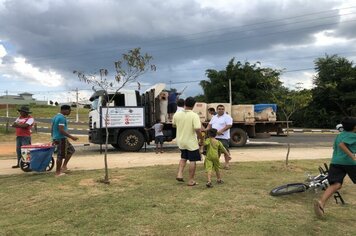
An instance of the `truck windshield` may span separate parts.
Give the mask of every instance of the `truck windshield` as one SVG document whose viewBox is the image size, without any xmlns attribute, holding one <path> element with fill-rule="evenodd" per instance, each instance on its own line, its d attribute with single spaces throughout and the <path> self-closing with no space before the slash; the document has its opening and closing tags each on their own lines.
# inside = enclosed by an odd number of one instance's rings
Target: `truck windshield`
<svg viewBox="0 0 356 236">
<path fill-rule="evenodd" d="M 92 101 L 91 105 L 91 109 L 94 110 L 96 110 L 98 107 L 99 98 L 96 98 L 96 99 Z"/>
</svg>

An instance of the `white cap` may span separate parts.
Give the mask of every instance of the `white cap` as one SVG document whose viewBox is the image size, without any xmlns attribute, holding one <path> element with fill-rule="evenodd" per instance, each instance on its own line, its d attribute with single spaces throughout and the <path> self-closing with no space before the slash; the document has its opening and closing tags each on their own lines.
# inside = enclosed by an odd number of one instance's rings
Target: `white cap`
<svg viewBox="0 0 356 236">
<path fill-rule="evenodd" d="M 337 126 L 336 124 L 336 129 L 340 131 L 340 132 L 343 131 L 343 125 L 342 124 L 338 124 Z"/>
</svg>

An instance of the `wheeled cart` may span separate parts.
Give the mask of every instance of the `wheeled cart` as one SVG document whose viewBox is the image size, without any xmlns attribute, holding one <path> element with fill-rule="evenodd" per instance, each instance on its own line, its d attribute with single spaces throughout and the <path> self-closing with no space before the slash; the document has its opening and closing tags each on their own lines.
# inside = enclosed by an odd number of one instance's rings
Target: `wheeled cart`
<svg viewBox="0 0 356 236">
<path fill-rule="evenodd" d="M 37 171 L 38 172 L 50 171 L 53 169 L 54 165 L 54 160 L 53 155 L 55 147 L 51 144 L 36 144 L 34 145 L 29 145 L 21 146 L 21 149 L 22 157 L 20 161 L 20 168 L 25 172 Z"/>
</svg>

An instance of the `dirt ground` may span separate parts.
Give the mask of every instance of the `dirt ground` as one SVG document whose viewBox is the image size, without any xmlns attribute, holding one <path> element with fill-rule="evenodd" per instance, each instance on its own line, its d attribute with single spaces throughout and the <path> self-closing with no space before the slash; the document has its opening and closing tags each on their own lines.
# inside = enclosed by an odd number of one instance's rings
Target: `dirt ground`
<svg viewBox="0 0 356 236">
<path fill-rule="evenodd" d="M 143 151 L 130 153 L 126 152 L 114 152 L 112 151 L 108 153 L 108 164 L 109 168 L 125 168 L 145 166 L 163 165 L 178 164 L 180 157 L 180 151 L 176 148 L 171 148 L 161 154 L 156 154 L 151 148 L 146 152 Z M 235 148 L 231 149 L 232 161 L 232 165 L 238 164 L 238 162 L 253 161 L 262 161 L 285 160 L 287 149 L 285 146 L 280 146 L 253 148 L 247 146 L 242 148 Z M 68 167 L 72 170 L 82 170 L 103 169 L 104 167 L 103 155 L 96 151 L 83 152 L 73 156 Z M 0 143 L 0 175 L 25 174 L 21 169 L 13 169 L 10 167 L 16 163 L 15 146 L 11 143 Z M 292 147 L 289 156 L 289 160 L 310 159 L 321 159 L 330 158 L 332 154 L 332 147 Z"/>
</svg>

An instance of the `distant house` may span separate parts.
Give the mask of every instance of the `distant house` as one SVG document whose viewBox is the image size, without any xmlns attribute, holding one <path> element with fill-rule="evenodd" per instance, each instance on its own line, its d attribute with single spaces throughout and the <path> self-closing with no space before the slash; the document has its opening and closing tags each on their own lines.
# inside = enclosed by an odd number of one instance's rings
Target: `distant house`
<svg viewBox="0 0 356 236">
<path fill-rule="evenodd" d="M 0 96 L 0 104 L 7 104 L 22 105 L 35 104 L 42 105 L 46 105 L 49 103 L 46 101 L 40 101 L 33 98 L 33 94 L 25 92 L 26 93 L 21 93 L 17 95 L 8 95 Z"/>
</svg>

